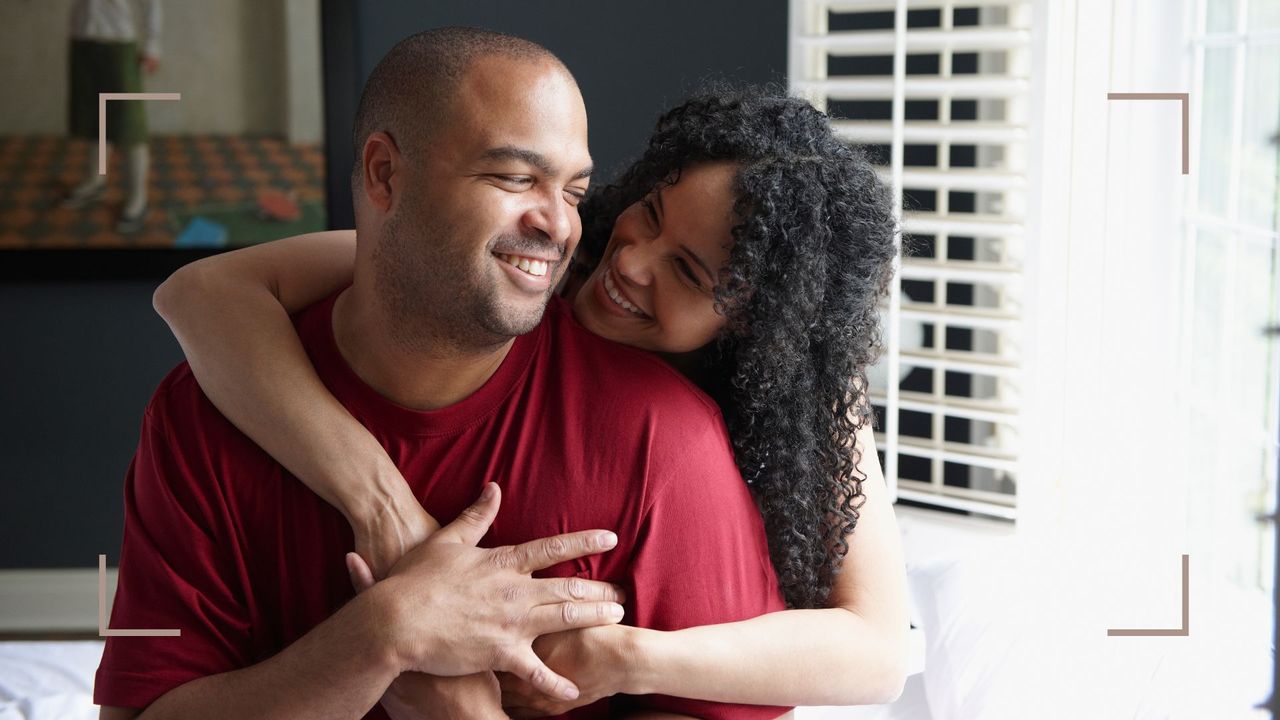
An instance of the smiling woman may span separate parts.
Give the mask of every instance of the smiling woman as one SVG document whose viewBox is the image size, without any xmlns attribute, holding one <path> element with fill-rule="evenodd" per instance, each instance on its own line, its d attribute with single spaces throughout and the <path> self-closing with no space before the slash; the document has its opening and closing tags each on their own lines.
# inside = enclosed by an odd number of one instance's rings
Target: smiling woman
<svg viewBox="0 0 1280 720">
<path fill-rule="evenodd" d="M 575 300 L 574 314 L 586 329 L 616 341 L 657 352 L 683 353 L 707 346 L 724 327 L 726 318 L 715 310 L 713 291 L 719 274 L 709 269 L 725 267 L 733 241 L 735 184 L 742 167 L 734 163 L 720 162 L 692 165 L 659 186 L 618 215 L 600 261 Z"/>
</svg>

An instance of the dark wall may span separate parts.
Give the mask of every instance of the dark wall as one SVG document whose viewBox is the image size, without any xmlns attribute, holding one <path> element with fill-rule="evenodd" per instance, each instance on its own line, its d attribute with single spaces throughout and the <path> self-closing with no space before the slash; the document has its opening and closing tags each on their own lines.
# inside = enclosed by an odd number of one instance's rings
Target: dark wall
<svg viewBox="0 0 1280 720">
<path fill-rule="evenodd" d="M 0 568 L 93 567 L 100 552 L 116 562 L 123 520 L 121 489 L 146 401 L 166 372 L 181 359 L 179 349 L 149 305 L 155 282 L 0 285 Z M 658 115 L 709 74 L 742 82 L 785 82 L 787 3 L 783 0 L 652 0 L 629 2 L 570 0 L 460 0 L 453 2 L 324 0 L 327 134 L 330 154 L 331 218 L 335 227 L 352 227 L 347 179 L 351 168 L 350 123 L 361 83 L 384 53 L 398 40 L 423 28 L 453 24 L 476 25 L 517 34 L 544 44 L 565 61 L 580 82 L 589 112 L 591 148 L 600 181 L 607 180 L 639 152 Z"/>
<path fill-rule="evenodd" d="M 335 202 L 330 214 L 338 226 L 352 226 L 348 184 L 353 154 L 349 139 L 351 118 L 358 98 L 358 87 L 385 53 L 400 39 L 427 28 L 451 25 L 478 26 L 522 36 L 546 46 L 566 63 L 577 79 L 586 101 L 590 127 L 590 145 L 597 172 L 593 184 L 611 179 L 639 154 L 659 114 L 682 100 L 701 81 L 710 76 L 733 81 L 786 83 L 787 0 L 634 0 L 626 3 L 595 0 L 477 0 L 425 3 L 420 0 L 387 0 L 376 3 L 329 2 L 325 12 L 335 47 L 350 41 L 357 64 L 346 98 L 326 97 L 328 105 L 348 105 L 339 116 L 327 116 L 327 138 L 334 157 L 329 169 Z"/>
<path fill-rule="evenodd" d="M 122 483 L 138 437 L 143 408 L 157 384 L 182 355 L 163 322 L 150 309 L 155 282 L 91 282 L 0 285 L 0 568 L 96 567 L 98 554 L 105 552 L 113 565 L 118 558 L 123 520 Z"/>
</svg>

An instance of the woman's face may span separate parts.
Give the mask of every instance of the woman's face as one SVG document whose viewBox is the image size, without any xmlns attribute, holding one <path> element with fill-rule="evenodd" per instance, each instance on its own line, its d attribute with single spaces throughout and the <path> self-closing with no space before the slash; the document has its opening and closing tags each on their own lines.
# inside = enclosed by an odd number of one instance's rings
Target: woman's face
<svg viewBox="0 0 1280 720">
<path fill-rule="evenodd" d="M 661 184 L 644 199 L 630 206 L 618 216 L 602 259 L 574 299 L 574 316 L 587 329 L 610 340 L 657 352 L 680 353 L 695 350 L 711 342 L 726 321 L 714 308 L 714 290 L 720 269 L 726 264 L 732 243 L 734 180 L 738 167 L 730 163 L 707 163 L 685 168 L 674 185 Z"/>
</svg>

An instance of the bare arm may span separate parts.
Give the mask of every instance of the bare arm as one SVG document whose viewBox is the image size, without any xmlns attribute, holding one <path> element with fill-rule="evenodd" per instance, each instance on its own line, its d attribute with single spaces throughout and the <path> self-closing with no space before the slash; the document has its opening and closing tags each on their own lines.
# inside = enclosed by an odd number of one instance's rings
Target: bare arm
<svg viewBox="0 0 1280 720">
<path fill-rule="evenodd" d="M 657 694 L 718 702 L 769 705 L 850 705 L 890 703 L 900 695 L 905 683 L 909 604 L 904 561 L 898 529 L 875 450 L 873 433 L 869 425 L 858 434 L 865 499 L 842 571 L 834 583 L 829 608 L 780 611 L 743 621 L 695 627 L 667 632 L 622 626 L 577 631 L 539 639 L 534 648 L 550 667 L 576 680 L 586 700 L 622 692 L 634 695 Z M 504 703 L 514 717 L 535 717 L 540 714 L 558 714 L 580 704 L 551 700 L 531 691 L 522 683 L 503 677 Z"/>
<path fill-rule="evenodd" d="M 363 716 L 378 700 L 399 673 L 394 656 L 388 652 L 377 598 L 368 593 L 369 597 L 357 598 L 280 653 L 267 660 L 247 668 L 194 680 L 169 691 L 143 711 L 104 707 L 99 715 L 103 720 L 184 718 L 194 720 L 232 717 L 251 718 L 328 718 L 349 720 Z"/>
<path fill-rule="evenodd" d="M 617 622 L 623 615 L 616 589 L 605 583 L 560 578 L 532 579 L 529 574 L 562 562 L 612 549 L 617 539 L 609 532 L 581 531 L 490 550 L 474 547 L 497 515 L 501 491 L 490 483 L 482 497 L 448 526 L 408 553 L 388 579 L 374 584 L 280 653 L 253 666 L 193 680 L 168 691 L 138 715 L 145 720 L 172 718 L 315 718 L 352 719 L 362 717 L 404 672 L 457 677 L 493 669 L 513 672 L 555 696 L 576 695 L 576 687 L 547 669 L 530 649 L 533 639 L 542 634 Z M 103 707 L 101 718 L 129 718 L 130 709 Z"/>
<path fill-rule="evenodd" d="M 203 391 L 222 414 L 321 497 L 344 513 L 356 532 L 357 548 L 381 578 L 406 550 L 439 527 L 412 496 L 401 475 L 376 439 L 329 393 L 313 369 L 289 316 L 351 283 L 355 250 L 355 231 L 332 231 L 294 237 L 206 258 L 179 269 L 154 293 L 154 307 L 174 332 Z"/>
<path fill-rule="evenodd" d="M 890 703 L 901 694 L 905 681 L 909 607 L 904 558 L 898 529 L 875 449 L 873 432 L 869 424 L 856 437 L 863 454 L 859 466 L 867 478 L 862 487 L 866 498 L 844 564 L 832 591 L 829 608 L 778 612 L 739 622 L 691 628 L 667 633 L 640 631 L 637 684 L 626 692 L 640 694 L 653 693 L 726 702 L 793 705 L 845 705 Z"/>
</svg>

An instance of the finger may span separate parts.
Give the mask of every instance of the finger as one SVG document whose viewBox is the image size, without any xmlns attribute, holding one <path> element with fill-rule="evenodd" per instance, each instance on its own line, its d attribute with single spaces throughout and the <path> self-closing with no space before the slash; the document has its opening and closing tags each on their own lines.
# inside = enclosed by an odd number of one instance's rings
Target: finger
<svg viewBox="0 0 1280 720">
<path fill-rule="evenodd" d="M 594 601 L 620 603 L 626 602 L 625 592 L 618 586 L 610 583 L 574 577 L 558 578 L 537 579 L 530 581 L 537 584 L 536 590 L 529 594 L 540 603 L 549 604 L 566 601 Z"/>
<path fill-rule="evenodd" d="M 368 565 L 358 553 L 352 552 L 348 552 L 345 557 L 348 573 L 353 586 L 358 594 L 372 586 L 375 581 Z"/>
<path fill-rule="evenodd" d="M 525 630 L 531 634 L 542 635 L 574 629 L 619 623 L 625 614 L 622 606 L 612 602 L 565 602 L 551 605 L 542 605 L 531 610 L 525 618 Z"/>
<path fill-rule="evenodd" d="M 541 661 L 531 648 L 527 647 L 511 658 L 512 667 L 501 668 L 523 679 L 538 690 L 549 696 L 566 700 L 575 700 L 579 694 L 578 688 L 569 680 L 555 673 Z"/>
<path fill-rule="evenodd" d="M 496 516 L 500 503 L 500 490 L 495 483 L 486 483 L 479 499 L 465 510 L 453 521 L 439 530 L 431 539 L 435 542 L 450 542 L 475 546 L 486 533 Z"/>
<path fill-rule="evenodd" d="M 531 541 L 509 548 L 514 556 L 514 565 L 521 573 L 531 573 L 559 563 L 612 549 L 617 543 L 617 537 L 613 532 L 595 530 L 563 534 Z"/>
</svg>

